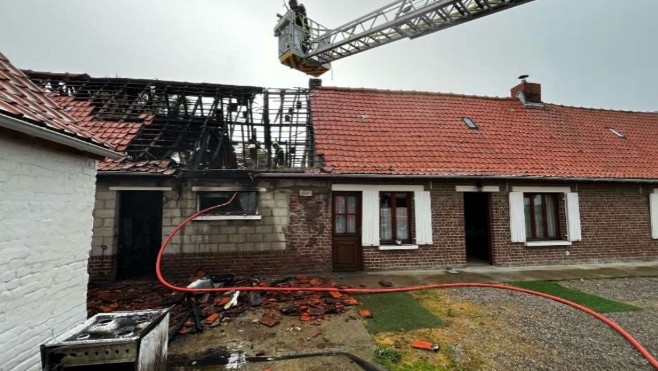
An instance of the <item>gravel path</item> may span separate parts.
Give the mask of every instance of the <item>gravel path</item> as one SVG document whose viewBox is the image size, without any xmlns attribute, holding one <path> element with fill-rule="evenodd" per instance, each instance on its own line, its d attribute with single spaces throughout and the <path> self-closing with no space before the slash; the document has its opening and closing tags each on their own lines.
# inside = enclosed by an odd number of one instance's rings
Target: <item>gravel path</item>
<svg viewBox="0 0 658 371">
<path fill-rule="evenodd" d="M 516 354 L 512 352 L 503 355 L 495 353 L 495 348 L 485 344 L 507 341 L 496 333 L 476 335 L 482 337 L 484 357 L 492 360 L 490 368 L 498 370 L 513 369 L 552 370 L 654 370 L 644 358 L 618 334 L 606 325 L 590 316 L 577 310 L 550 300 L 519 293 L 488 289 L 454 289 L 449 293 L 452 299 L 471 301 L 484 306 L 496 314 L 495 318 L 517 331 L 518 337 L 530 351 Z M 643 307 L 642 311 L 609 314 L 609 317 L 625 328 L 655 355 L 658 345 L 658 278 L 630 278 L 621 280 L 566 281 L 563 285 L 609 298 L 623 301 Z"/>
<path fill-rule="evenodd" d="M 565 286 L 611 299 L 635 305 L 643 309 L 639 311 L 604 314 L 620 325 L 632 334 L 654 357 L 658 358 L 658 277 L 644 277 L 642 278 L 627 278 L 592 280 L 565 281 L 560 283 Z"/>
</svg>

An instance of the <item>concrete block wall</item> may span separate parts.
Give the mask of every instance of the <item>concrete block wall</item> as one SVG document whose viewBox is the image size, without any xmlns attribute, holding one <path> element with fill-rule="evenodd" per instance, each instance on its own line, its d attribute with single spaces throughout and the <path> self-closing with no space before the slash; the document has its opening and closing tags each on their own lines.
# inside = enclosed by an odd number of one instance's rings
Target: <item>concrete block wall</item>
<svg viewBox="0 0 658 371">
<path fill-rule="evenodd" d="M 98 182 L 95 194 L 95 201 L 93 215 L 93 232 L 91 248 L 91 257 L 89 263 L 89 273 L 92 281 L 112 281 L 116 276 L 116 260 L 118 239 L 119 195 L 119 191 L 113 191 L 109 189 L 109 184 L 104 182 Z"/>
<path fill-rule="evenodd" d="M 86 319 L 87 269 L 93 222 L 92 215 L 97 162 L 77 154 L 67 152 L 35 139 L 27 139 L 0 131 L 0 251 L 2 255 L 0 262 L 0 370 L 41 370 L 39 345 Z"/>
<path fill-rule="evenodd" d="M 266 187 L 267 191 L 258 193 L 258 210 L 261 220 L 195 220 L 183 229 L 174 238 L 168 248 L 167 253 L 195 254 L 212 253 L 241 253 L 286 250 L 286 244 L 285 231 L 289 224 L 289 218 L 290 190 L 274 188 L 268 183 L 262 183 L 258 187 Z M 179 198 L 175 191 L 165 192 L 166 202 L 163 207 L 163 241 L 167 234 L 187 217 L 197 211 L 197 192 L 192 192 L 192 184 L 184 184 Z M 228 185 L 219 184 L 214 186 L 220 187 Z"/>
<path fill-rule="evenodd" d="M 297 272 L 310 272 L 327 271 L 331 269 L 331 187 L 325 182 L 312 182 L 279 180 L 258 183 L 258 187 L 264 187 L 268 191 L 259 193 L 259 212 L 262 216 L 260 220 L 206 220 L 194 221 L 172 240 L 163 260 L 163 270 L 169 278 L 188 278 L 198 267 L 204 267 L 216 274 L 226 272 L 258 275 Z M 163 238 L 186 217 L 196 211 L 196 196 L 189 185 L 182 187 L 181 197 L 177 199 L 175 192 L 167 193 L 163 219 Z M 312 196 L 300 196 L 300 190 L 312 191 Z"/>
</svg>

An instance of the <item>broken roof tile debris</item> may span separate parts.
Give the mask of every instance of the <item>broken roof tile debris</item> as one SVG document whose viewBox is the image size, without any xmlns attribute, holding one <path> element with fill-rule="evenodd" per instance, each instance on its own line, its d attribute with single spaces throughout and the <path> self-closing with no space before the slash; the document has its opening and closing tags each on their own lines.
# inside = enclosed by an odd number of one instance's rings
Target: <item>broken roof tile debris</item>
<svg viewBox="0 0 658 371">
<path fill-rule="evenodd" d="M 339 315 L 350 312 L 352 307 L 360 304 L 355 298 L 337 291 L 325 292 L 298 291 L 288 292 L 261 292 L 241 293 L 233 291 L 222 293 L 202 293 L 192 295 L 168 291 L 157 282 L 128 281 L 112 283 L 108 286 L 91 286 L 88 292 L 88 316 L 101 312 L 149 309 L 173 306 L 170 316 L 170 328 L 173 336 L 193 333 L 228 322 L 233 318 L 246 312 L 262 308 L 264 312 L 258 322 L 267 327 L 273 327 L 279 324 L 283 315 L 297 317 L 302 321 L 317 325 L 328 315 Z M 308 277 L 304 275 L 269 281 L 225 275 L 215 277 L 206 275 L 200 278 L 195 275 L 190 287 L 206 287 L 205 282 L 225 287 L 240 286 L 280 287 L 324 287 L 347 288 L 326 277 Z M 225 307 L 237 294 L 237 305 L 229 309 Z"/>
</svg>

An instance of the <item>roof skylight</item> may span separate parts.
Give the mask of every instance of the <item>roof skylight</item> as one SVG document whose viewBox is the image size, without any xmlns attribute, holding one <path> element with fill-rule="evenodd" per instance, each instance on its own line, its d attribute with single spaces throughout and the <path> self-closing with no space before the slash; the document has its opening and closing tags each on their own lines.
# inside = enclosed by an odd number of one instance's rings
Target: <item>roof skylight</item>
<svg viewBox="0 0 658 371">
<path fill-rule="evenodd" d="M 462 119 L 464 123 L 468 126 L 469 129 L 473 129 L 475 130 L 479 129 L 479 128 L 475 122 L 469 117 L 463 117 Z"/>
<path fill-rule="evenodd" d="M 614 128 L 608 128 L 608 130 L 609 130 L 616 135 L 621 138 L 625 138 L 626 137 L 623 133 L 618 130 Z"/>
</svg>

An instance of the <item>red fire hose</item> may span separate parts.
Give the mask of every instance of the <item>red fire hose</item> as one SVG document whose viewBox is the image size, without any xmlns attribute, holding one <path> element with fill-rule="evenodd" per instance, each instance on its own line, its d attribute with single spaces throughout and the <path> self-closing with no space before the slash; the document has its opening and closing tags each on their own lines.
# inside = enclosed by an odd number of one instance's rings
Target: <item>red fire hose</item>
<svg viewBox="0 0 658 371">
<path fill-rule="evenodd" d="M 608 318 L 590 309 L 576 303 L 555 296 L 540 292 L 503 284 L 481 283 L 443 283 L 391 288 L 347 288 L 343 289 L 334 287 L 266 287 L 255 286 L 237 287 L 199 288 L 190 288 L 173 285 L 164 279 L 161 270 L 161 262 L 164 251 L 175 234 L 186 225 L 197 217 L 213 210 L 230 204 L 236 197 L 236 192 L 227 203 L 214 206 L 200 211 L 190 216 L 171 231 L 164 241 L 158 253 L 156 263 L 156 275 L 162 285 L 174 291 L 192 293 L 239 291 L 247 292 L 252 291 L 301 291 L 324 292 L 335 291 L 353 294 L 366 294 L 400 292 L 404 292 L 444 288 L 475 287 L 500 289 L 526 293 L 546 298 L 572 307 L 588 314 L 601 321 L 613 329 L 641 353 L 644 358 L 658 371 L 658 360 L 629 333 L 616 323 Z"/>
</svg>

